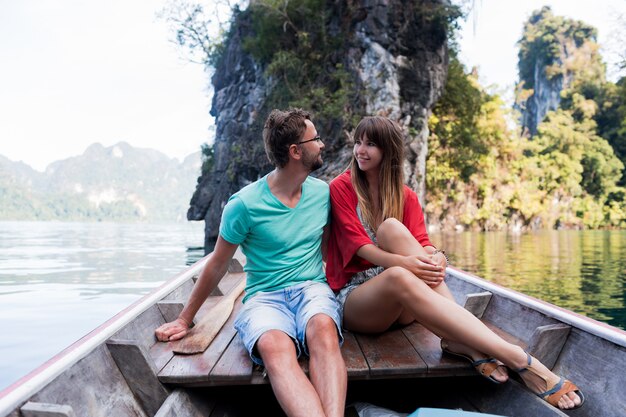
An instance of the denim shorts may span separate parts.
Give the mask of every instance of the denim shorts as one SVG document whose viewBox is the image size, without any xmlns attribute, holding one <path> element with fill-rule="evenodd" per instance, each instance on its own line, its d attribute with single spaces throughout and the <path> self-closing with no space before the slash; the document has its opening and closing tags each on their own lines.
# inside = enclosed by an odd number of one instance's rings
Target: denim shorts
<svg viewBox="0 0 626 417">
<path fill-rule="evenodd" d="M 279 330 L 285 333 L 293 339 L 296 346 L 297 356 L 300 357 L 302 350 L 306 355 L 310 355 L 306 343 L 306 327 L 309 320 L 315 315 L 321 313 L 330 317 L 336 324 L 340 346 L 343 342 L 343 337 L 341 331 L 341 318 L 337 301 L 332 291 L 327 284 L 313 281 L 306 281 L 279 290 L 268 292 L 258 292 L 246 301 L 235 322 L 235 326 L 251 358 L 256 364 L 264 365 L 255 348 L 256 343 L 262 334 L 270 330 Z"/>
</svg>

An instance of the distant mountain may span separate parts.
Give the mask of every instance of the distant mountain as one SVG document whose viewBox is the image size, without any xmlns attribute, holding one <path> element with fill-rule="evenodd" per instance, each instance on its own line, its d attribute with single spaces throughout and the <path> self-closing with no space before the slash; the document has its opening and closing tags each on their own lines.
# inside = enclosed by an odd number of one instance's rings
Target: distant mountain
<svg viewBox="0 0 626 417">
<path fill-rule="evenodd" d="M 195 188 L 201 165 L 201 152 L 194 153 L 181 162 L 152 149 L 135 148 L 123 141 L 111 147 L 105 147 L 100 144 L 92 144 L 82 155 L 54 162 L 47 167 L 44 173 L 38 172 L 22 162 L 14 162 L 0 155 L 0 220 L 68 220 L 185 221 L 190 198 Z"/>
</svg>

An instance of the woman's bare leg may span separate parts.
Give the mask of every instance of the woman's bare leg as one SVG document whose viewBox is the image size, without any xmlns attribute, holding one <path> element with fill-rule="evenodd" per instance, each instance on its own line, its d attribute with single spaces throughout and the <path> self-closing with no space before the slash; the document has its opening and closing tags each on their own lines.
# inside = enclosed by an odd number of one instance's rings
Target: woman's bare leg
<svg viewBox="0 0 626 417">
<path fill-rule="evenodd" d="M 376 235 L 378 246 L 382 249 L 388 252 L 406 256 L 413 255 L 420 255 L 429 256 L 428 252 L 421 245 L 410 232 L 403 223 L 394 218 L 388 218 L 378 227 Z M 444 281 L 439 285 L 433 288 L 436 292 L 453 301 L 454 301 L 452 294 Z"/>
<path fill-rule="evenodd" d="M 527 356 L 521 347 L 509 343 L 500 338 L 469 312 L 451 300 L 436 292 L 423 281 L 415 277 L 411 272 L 399 267 L 392 267 L 353 290 L 347 298 L 344 309 L 344 324 L 347 329 L 362 332 L 380 332 L 385 330 L 400 317 L 404 311 L 409 312 L 412 317 L 440 337 L 469 346 L 499 360 L 513 369 L 524 368 L 527 363 Z M 545 392 L 545 382 L 529 372 L 520 374 L 528 387 L 535 392 Z M 559 404 L 560 408 L 571 408 L 580 400 L 573 392 L 561 397 Z M 557 377 L 537 361 L 535 362 L 550 379 Z"/>
<path fill-rule="evenodd" d="M 379 227 L 377 231 L 377 241 L 380 248 L 388 252 L 406 256 L 413 255 L 428 255 L 428 253 L 401 222 L 393 218 L 384 221 Z M 454 340 L 447 340 L 450 349 L 455 352 L 470 356 L 474 360 L 487 359 L 488 355 Z M 454 302 L 454 297 L 444 281 L 436 287 L 431 287 L 435 292 Z M 494 372 L 492 376 L 497 380 L 504 383 L 508 378 L 508 373 L 504 367 L 498 367 Z M 415 319 L 409 310 L 402 312 L 397 319 L 400 324 L 408 324 Z"/>
</svg>

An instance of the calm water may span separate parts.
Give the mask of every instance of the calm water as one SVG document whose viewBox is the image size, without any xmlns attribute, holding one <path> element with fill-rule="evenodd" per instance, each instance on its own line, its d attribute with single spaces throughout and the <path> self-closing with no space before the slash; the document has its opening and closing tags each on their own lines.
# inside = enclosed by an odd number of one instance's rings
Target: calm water
<svg viewBox="0 0 626 417">
<path fill-rule="evenodd" d="M 201 257 L 202 250 L 189 250 L 203 243 L 203 223 L 197 222 L 171 225 L 26 222 L 0 222 L 0 319 L 4 336 L 0 342 L 0 390 L 21 377 Z M 433 234 L 431 238 L 434 244 L 446 250 L 453 265 L 500 284 L 622 328 L 626 328 L 626 231 L 546 231 L 524 235 L 511 235 L 500 233 Z"/>
<path fill-rule="evenodd" d="M 60 351 L 201 257 L 203 250 L 188 250 L 203 245 L 203 222 L 166 225 L 160 224 L 69 223 L 51 222 L 0 222 L 0 321 L 3 333 L 0 343 L 0 389 L 4 388 Z"/>
<path fill-rule="evenodd" d="M 544 231 L 521 235 L 513 235 L 497 232 L 489 233 L 434 234 L 430 236 L 434 245 L 445 249 L 449 255 L 452 265 L 502 285 L 620 328 L 626 329 L 626 231 L 570 231 Z"/>
</svg>

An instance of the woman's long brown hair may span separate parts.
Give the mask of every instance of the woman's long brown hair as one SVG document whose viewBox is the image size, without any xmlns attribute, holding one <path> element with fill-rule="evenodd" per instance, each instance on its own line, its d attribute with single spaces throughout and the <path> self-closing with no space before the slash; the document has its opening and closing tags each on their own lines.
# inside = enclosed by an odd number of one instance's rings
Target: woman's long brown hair
<svg viewBox="0 0 626 417">
<path fill-rule="evenodd" d="M 381 222 L 389 218 L 395 218 L 399 221 L 403 221 L 404 197 L 404 174 L 403 170 L 404 156 L 404 142 L 401 128 L 393 121 L 384 117 L 375 116 L 364 118 L 358 125 L 355 131 L 354 140 L 362 140 L 366 136 L 368 141 L 376 144 L 382 150 L 382 158 L 379 175 L 378 211 L 371 198 L 368 183 L 364 172 L 359 169 L 356 158 L 353 153 L 350 166 L 351 172 L 351 181 L 356 192 L 360 208 L 365 221 L 369 224 L 372 230 L 376 231 Z"/>
</svg>

